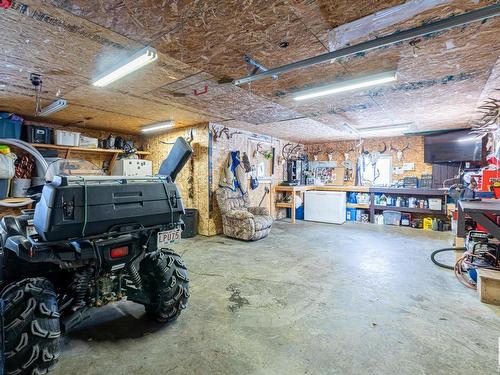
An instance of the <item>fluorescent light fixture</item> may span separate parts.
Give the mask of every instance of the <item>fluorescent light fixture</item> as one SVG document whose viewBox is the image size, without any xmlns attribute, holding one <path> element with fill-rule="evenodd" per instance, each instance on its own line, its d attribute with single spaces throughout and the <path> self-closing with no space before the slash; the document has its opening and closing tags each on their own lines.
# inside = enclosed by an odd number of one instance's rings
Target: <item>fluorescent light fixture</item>
<svg viewBox="0 0 500 375">
<path fill-rule="evenodd" d="M 136 53 L 128 59 L 125 63 L 114 69 L 104 74 L 95 81 L 92 85 L 99 87 L 103 87 L 108 85 L 139 69 L 152 62 L 156 60 L 158 56 L 157 52 L 154 48 L 150 47 L 146 47 Z"/>
<path fill-rule="evenodd" d="M 302 91 L 295 93 L 293 99 L 297 101 L 309 99 L 324 96 L 360 89 L 392 82 L 397 80 L 397 75 L 396 71 L 390 71 L 376 74 L 355 79 L 337 82 L 330 84 Z"/>
<path fill-rule="evenodd" d="M 406 123 L 408 124 L 403 124 L 384 126 L 368 128 L 358 128 L 357 130 L 360 135 L 370 135 L 383 133 L 404 132 L 409 129 L 412 124 L 413 123 Z"/>
<path fill-rule="evenodd" d="M 144 132 L 153 132 L 168 128 L 175 126 L 175 122 L 174 120 L 171 120 L 167 121 L 153 124 L 142 128 L 141 131 Z"/>
<path fill-rule="evenodd" d="M 58 99 L 49 105 L 41 109 L 41 111 L 37 114 L 42 117 L 46 117 L 67 107 L 67 101 L 63 99 Z"/>
</svg>

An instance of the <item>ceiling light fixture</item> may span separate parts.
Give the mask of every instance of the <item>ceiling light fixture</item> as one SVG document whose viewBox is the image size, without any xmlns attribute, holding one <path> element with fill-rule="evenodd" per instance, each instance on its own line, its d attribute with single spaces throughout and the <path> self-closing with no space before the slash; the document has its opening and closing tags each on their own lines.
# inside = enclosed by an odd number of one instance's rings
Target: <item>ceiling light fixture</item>
<svg viewBox="0 0 500 375">
<path fill-rule="evenodd" d="M 306 90 L 295 93 L 293 99 L 297 101 L 335 94 L 360 89 L 392 82 L 397 80 L 397 76 L 396 71 L 391 71 L 389 72 L 385 72 L 350 80 L 342 81 Z"/>
<path fill-rule="evenodd" d="M 407 129 L 408 131 L 413 124 L 414 123 L 407 123 L 403 124 L 399 124 L 395 125 L 383 126 L 367 128 L 358 128 L 357 130 L 359 134 L 363 136 L 366 135 L 370 135 L 384 133 L 405 132 Z"/>
<path fill-rule="evenodd" d="M 67 107 L 67 101 L 64 99 L 58 99 L 49 105 L 41 109 L 38 115 L 42 117 L 46 117 Z"/>
<path fill-rule="evenodd" d="M 168 120 L 170 121 L 161 122 L 146 126 L 146 127 L 141 128 L 141 131 L 144 132 L 153 132 L 161 130 L 168 128 L 174 127 L 175 125 L 175 121 L 173 120 Z"/>
<path fill-rule="evenodd" d="M 95 81 L 92 85 L 99 87 L 103 87 L 108 85 L 139 69 L 152 62 L 156 60 L 158 57 L 156 49 L 150 47 L 146 47 L 136 53 L 128 59 L 125 63 L 114 69 L 104 74 Z"/>
</svg>

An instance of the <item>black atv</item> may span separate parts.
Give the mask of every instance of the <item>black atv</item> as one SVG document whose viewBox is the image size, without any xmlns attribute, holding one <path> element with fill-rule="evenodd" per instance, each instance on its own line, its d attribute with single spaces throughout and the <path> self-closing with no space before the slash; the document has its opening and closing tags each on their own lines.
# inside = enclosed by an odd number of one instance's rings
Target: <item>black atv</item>
<svg viewBox="0 0 500 375">
<path fill-rule="evenodd" d="M 45 374 L 53 368 L 60 354 L 59 342 L 62 332 L 69 330 L 89 317 L 89 310 L 112 302 L 126 299 L 144 305 L 148 315 L 160 322 L 165 323 L 175 320 L 186 307 L 189 293 L 187 268 L 179 256 L 167 246 L 180 238 L 184 209 L 178 189 L 173 182 L 192 152 L 191 147 L 180 137 L 161 167 L 159 176 L 146 178 L 108 177 L 84 177 L 80 175 L 54 176 L 37 196 L 35 209 L 26 211 L 19 217 L 5 216 L 0 221 L 0 278 L 1 298 L 4 304 L 4 350 L 6 374 Z"/>
</svg>

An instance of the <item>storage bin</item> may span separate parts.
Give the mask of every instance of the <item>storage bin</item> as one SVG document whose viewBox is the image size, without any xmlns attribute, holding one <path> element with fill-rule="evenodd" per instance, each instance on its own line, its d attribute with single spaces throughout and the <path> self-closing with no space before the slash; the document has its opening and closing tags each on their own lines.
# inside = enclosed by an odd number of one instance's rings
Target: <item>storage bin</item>
<svg viewBox="0 0 500 375">
<path fill-rule="evenodd" d="M 97 148 L 98 146 L 98 139 L 96 138 L 80 135 L 79 140 L 79 147 L 88 148 Z"/>
<path fill-rule="evenodd" d="M 428 205 L 430 210 L 438 210 L 438 211 L 442 210 L 442 199 L 440 198 L 429 198 L 428 201 Z"/>
<path fill-rule="evenodd" d="M 180 216 L 184 222 L 185 227 L 181 234 L 181 238 L 190 238 L 195 237 L 198 233 L 198 227 L 199 215 L 197 209 L 185 209 L 185 214 Z"/>
<path fill-rule="evenodd" d="M 79 146 L 80 134 L 79 132 L 74 132 L 55 129 L 55 143 L 56 145 L 67 146 Z"/>
<path fill-rule="evenodd" d="M 395 225 L 399 226 L 400 225 L 401 217 L 401 212 L 387 210 L 383 212 L 384 224 L 389 225 Z"/>
<path fill-rule="evenodd" d="M 29 143 L 48 144 L 52 144 L 52 137 L 53 129 L 49 127 L 46 127 L 29 125 L 25 127 L 25 134 L 23 138 Z"/>
<path fill-rule="evenodd" d="M 22 120 L 18 117 L 10 113 L 0 112 L 0 138 L 10 138 L 21 139 L 21 132 Z"/>
<path fill-rule="evenodd" d="M 411 214 L 407 213 L 402 213 L 401 216 L 401 226 L 410 226 L 411 224 Z"/>
<path fill-rule="evenodd" d="M 356 212 L 356 220 L 357 222 L 361 222 L 362 220 L 362 215 L 365 213 L 363 209 L 357 209 Z"/>
<path fill-rule="evenodd" d="M 0 200 L 8 197 L 10 183 L 10 179 L 0 179 Z"/>
<path fill-rule="evenodd" d="M 354 208 L 347 208 L 346 211 L 346 221 L 356 221 L 356 209 Z"/>
<path fill-rule="evenodd" d="M 304 220 L 304 205 L 297 207 L 296 210 L 295 217 L 296 215 L 296 220 Z M 291 218 L 291 208 L 287 208 L 287 218 Z"/>
</svg>

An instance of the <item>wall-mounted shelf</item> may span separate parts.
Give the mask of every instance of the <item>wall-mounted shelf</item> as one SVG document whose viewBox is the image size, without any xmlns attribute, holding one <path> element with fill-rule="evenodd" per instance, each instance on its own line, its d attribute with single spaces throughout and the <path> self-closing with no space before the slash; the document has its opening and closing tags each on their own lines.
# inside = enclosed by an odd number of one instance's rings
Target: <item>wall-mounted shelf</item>
<svg viewBox="0 0 500 375">
<path fill-rule="evenodd" d="M 349 208 L 355 208 L 364 209 L 368 209 L 370 208 L 369 204 L 362 204 L 346 203 L 346 207 Z"/>
<path fill-rule="evenodd" d="M 68 146 L 62 146 L 58 145 L 46 144 L 32 143 L 31 145 L 36 148 L 56 150 L 64 151 L 69 152 L 76 152 L 78 153 L 83 152 L 94 153 L 117 154 L 124 154 L 123 150 L 113 149 L 89 148 L 78 147 Z M 150 152 L 141 151 L 137 151 L 136 154 L 139 155 L 150 155 Z"/>
<path fill-rule="evenodd" d="M 111 171 L 116 161 L 118 156 L 124 154 L 124 150 L 112 149 L 90 148 L 77 147 L 71 146 L 63 146 L 59 145 L 47 144 L 31 143 L 33 147 L 41 149 L 56 150 L 66 153 L 64 158 L 69 159 L 72 152 L 77 153 L 90 153 L 111 155 L 112 157 L 109 163 L 109 171 Z M 142 151 L 138 151 L 134 154 L 141 156 L 146 156 L 152 154 L 149 152 Z"/>
<path fill-rule="evenodd" d="M 375 205 L 374 208 L 376 210 L 387 210 L 403 212 L 414 213 L 418 213 L 434 215 L 446 215 L 446 212 L 442 210 L 434 210 L 419 208 L 402 207 L 392 206 L 383 206 Z"/>
</svg>

